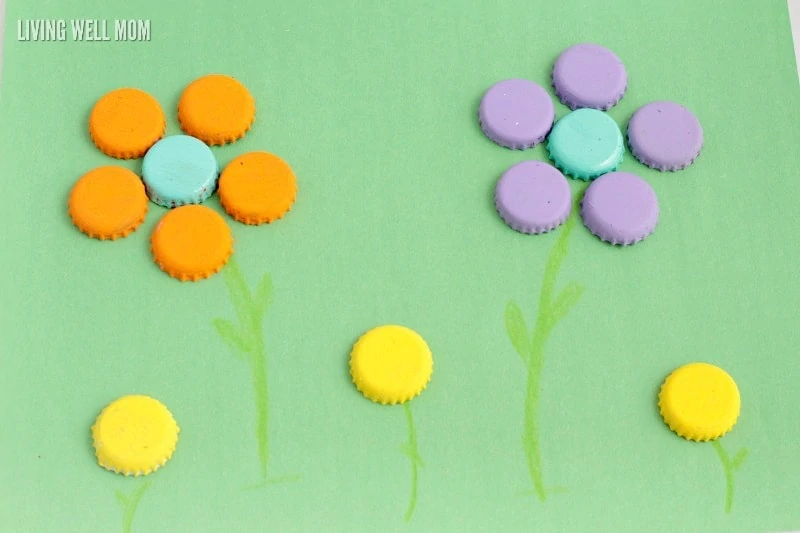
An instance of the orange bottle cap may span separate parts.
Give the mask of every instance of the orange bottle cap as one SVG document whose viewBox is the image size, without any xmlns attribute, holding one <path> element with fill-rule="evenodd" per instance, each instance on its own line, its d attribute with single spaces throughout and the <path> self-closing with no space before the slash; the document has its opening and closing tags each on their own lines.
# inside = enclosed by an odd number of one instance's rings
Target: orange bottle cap
<svg viewBox="0 0 800 533">
<path fill-rule="evenodd" d="M 105 154 L 119 159 L 131 159 L 143 156 L 148 149 L 165 134 L 166 122 L 163 110 L 157 100 L 147 93 L 136 88 L 122 88 L 110 92 L 99 99 L 91 111 L 89 123 L 90 135 L 95 145 Z"/>
<path fill-rule="evenodd" d="M 159 221 L 151 237 L 151 250 L 157 265 L 169 275 L 182 281 L 195 281 L 209 277 L 220 270 L 233 252 L 233 241 L 230 230 L 222 216 L 210 208 L 202 205 L 186 205 L 171 210 Z"/>
<path fill-rule="evenodd" d="M 81 177 L 74 186 L 69 197 L 68 210 L 74 224 L 84 233 L 91 237 L 103 240 L 112 240 L 129 235 L 143 222 L 148 209 L 148 201 L 143 183 L 138 176 L 128 169 L 116 166 L 104 166 L 92 170 Z"/>
<path fill-rule="evenodd" d="M 279 157 L 265 152 L 251 152 L 238 157 L 231 161 L 224 170 L 219 180 L 219 190 L 220 202 L 227 213 L 240 222 L 255 225 L 280 219 L 291 207 L 296 199 L 297 189 L 296 179 L 289 165 Z"/>
<path fill-rule="evenodd" d="M 182 94 L 178 106 L 178 117 L 182 128 L 187 134 L 195 137 L 210 145 L 221 145 L 235 141 L 244 136 L 251 126 L 255 118 L 255 101 L 246 87 L 234 78 L 225 75 L 213 74 L 199 78 L 188 85 Z"/>
</svg>

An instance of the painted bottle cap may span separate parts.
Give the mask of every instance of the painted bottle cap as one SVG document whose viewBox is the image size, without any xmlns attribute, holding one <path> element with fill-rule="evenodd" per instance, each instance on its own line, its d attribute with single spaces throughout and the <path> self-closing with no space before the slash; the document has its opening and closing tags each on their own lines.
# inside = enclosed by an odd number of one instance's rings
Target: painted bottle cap
<svg viewBox="0 0 800 533">
<path fill-rule="evenodd" d="M 732 377 L 719 367 L 705 363 L 691 363 L 677 369 L 666 379 L 660 390 L 658 403 L 661 415 L 670 429 L 685 439 L 696 441 L 704 441 L 713 440 L 722 436 L 731 430 L 737 422 L 740 411 L 740 396 L 738 388 Z"/>
<path fill-rule="evenodd" d="M 605 111 L 617 104 L 623 96 L 627 87 L 627 72 L 622 62 L 610 49 L 591 43 L 581 43 L 566 49 L 555 62 L 552 74 L 553 87 L 560 100 L 571 109 L 584 108 L 592 108 Z"/>
<path fill-rule="evenodd" d="M 240 222 L 255 225 L 280 219 L 292 206 L 296 198 L 297 187 L 295 176 L 288 164 L 280 158 L 272 154 L 264 152 L 250 152 L 237 157 L 227 165 L 219 179 L 219 195 L 221 204 L 228 214 Z"/>
<path fill-rule="evenodd" d="M 385 325 L 373 329 L 364 334 L 354 345 L 350 359 L 350 372 L 355 386 L 370 400 L 383 404 L 392 404 L 403 403 L 420 394 L 426 387 L 430 380 L 433 368 L 433 361 L 431 351 L 422 337 L 411 329 L 396 325 Z"/>
<path fill-rule="evenodd" d="M 181 127 L 187 134 L 198 138 L 210 145 L 221 145 L 233 142 L 244 136 L 254 122 L 256 110 L 254 99 L 248 89 L 239 81 L 229 76 L 218 74 L 212 74 L 197 79 L 187 86 L 179 100 L 178 116 Z"/>
<path fill-rule="evenodd" d="M 677 103 L 664 101 L 660 101 L 645 105 L 636 111 L 629 122 L 627 133 L 631 152 L 639 161 L 649 167 L 662 171 L 676 171 L 691 165 L 700 153 L 703 143 L 703 131 L 699 122 L 692 112 Z"/>
<path fill-rule="evenodd" d="M 588 180 L 617 169 L 622 162 L 624 151 L 624 141 L 619 128 L 612 118 L 602 111 L 591 109 L 579 109 L 568 114 L 556 122 L 549 137 L 548 146 L 549 154 L 555 165 L 566 174 L 579 179 Z"/>
<path fill-rule="evenodd" d="M 117 399 L 102 410 L 91 429 L 94 448 L 99 465 L 108 470 L 128 476 L 148 475 L 166 464 L 173 454 L 178 440 L 179 428 L 170 411 L 159 401 L 147 396 L 132 395 Z"/>
<path fill-rule="evenodd" d="M 641 241 L 653 232 L 658 222 L 659 212 L 657 197 L 651 186 L 643 179 L 633 174 L 622 172 L 614 172 L 605 175 L 592 182 L 586 191 L 582 200 L 581 214 L 585 225 L 591 232 L 602 240 L 612 244 L 626 246 Z"/>
<path fill-rule="evenodd" d="M 184 135 L 174 135 L 162 139 L 151 148 L 144 157 L 142 168 L 143 178 L 148 196 L 154 203 L 169 208 L 189 204 L 199 204 L 209 197 L 215 190 L 219 169 L 217 161 L 210 148 L 201 141 L 193 137 Z"/>
<path fill-rule="evenodd" d="M 230 230 L 225 221 L 217 212 L 205 206 L 187 205 L 169 211 L 158 223 L 151 237 L 151 248 L 156 264 L 169 275 L 182 281 L 195 281 L 209 277 L 220 270 L 228 260 L 233 250 L 233 241 Z"/>
<path fill-rule="evenodd" d="M 115 166 L 105 166 L 91 170 L 78 180 L 71 191 L 68 204 L 69 215 L 77 228 L 88 236 L 103 240 L 113 240 L 127 236 L 143 222 L 148 209 L 148 203 L 144 186 L 138 176 L 126 168 Z"/>
<path fill-rule="evenodd" d="M 543 141 L 553 125 L 555 115 L 553 102 L 548 93 L 540 86 L 534 82 L 522 79 L 512 79 L 498 82 L 488 90 L 482 99 L 479 110 L 479 119 L 482 130 L 492 140 L 502 146 L 513 149 L 527 149 Z"/>
<path fill-rule="evenodd" d="M 570 187 L 562 173 L 549 164 L 537 161 L 524 161 L 509 168 L 498 181 L 495 191 L 495 205 L 500 216 L 511 228 L 523 233 L 536 234 L 550 231 L 565 222 L 570 213 L 572 204 Z"/>
<path fill-rule="evenodd" d="M 134 88 L 122 88 L 110 92 L 99 99 L 91 111 L 89 122 L 90 135 L 94 143 L 104 154 L 121 159 L 139 158 L 165 134 L 166 122 L 163 110 L 157 100 L 144 91 Z"/>
</svg>

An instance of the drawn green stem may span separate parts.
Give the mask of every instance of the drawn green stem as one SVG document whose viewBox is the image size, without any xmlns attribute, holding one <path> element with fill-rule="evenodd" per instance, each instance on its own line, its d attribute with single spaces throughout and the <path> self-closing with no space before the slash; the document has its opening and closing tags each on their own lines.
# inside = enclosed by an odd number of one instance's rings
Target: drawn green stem
<svg viewBox="0 0 800 533">
<path fill-rule="evenodd" d="M 411 466 L 411 489 L 409 501 L 405 517 L 406 522 L 410 521 L 416 506 L 418 477 L 418 468 L 423 467 L 423 462 L 421 457 L 418 452 L 416 432 L 413 420 L 410 401 L 403 404 L 408 430 L 408 442 L 401 446 L 401 452 L 409 458 Z"/>
<path fill-rule="evenodd" d="M 721 461 L 725 476 L 726 484 L 725 512 L 730 513 L 732 509 L 734 494 L 734 474 L 741 467 L 747 456 L 748 452 L 747 448 L 741 448 L 732 459 L 724 449 L 719 439 L 710 442 Z"/>
<path fill-rule="evenodd" d="M 123 533 L 131 533 L 132 525 L 138 505 L 142 497 L 151 484 L 151 480 L 143 480 L 132 492 L 129 496 L 120 491 L 115 492 L 116 497 L 122 509 L 122 529 Z"/>
<path fill-rule="evenodd" d="M 257 448 L 262 482 L 266 483 L 268 479 L 268 386 L 267 361 L 262 322 L 271 300 L 272 288 L 271 280 L 268 274 L 264 275 L 255 290 L 251 292 L 236 261 L 232 258 L 222 272 L 227 289 L 239 323 L 235 325 L 230 321 L 219 318 L 214 320 L 213 324 L 218 334 L 230 347 L 234 356 L 248 364 L 251 373 L 255 407 Z"/>
<path fill-rule="evenodd" d="M 538 434 L 539 404 L 539 397 L 541 372 L 543 364 L 543 354 L 537 355 L 532 354 L 530 360 L 527 379 L 523 439 L 523 445 L 528 465 L 529 474 L 534 487 L 534 491 L 541 501 L 545 501 L 547 494 L 543 480 L 541 457 Z"/>
<path fill-rule="evenodd" d="M 539 300 L 539 306 L 533 330 L 529 330 L 520 307 L 513 301 L 509 301 L 506 310 L 505 323 L 508 336 L 513 346 L 521 358 L 527 369 L 527 383 L 525 399 L 525 410 L 522 443 L 534 492 L 541 502 L 546 500 L 549 491 L 544 484 L 538 427 L 539 419 L 539 397 L 541 377 L 544 364 L 546 343 L 556 324 L 564 318 L 572 307 L 576 304 L 583 292 L 583 287 L 573 282 L 568 283 L 555 298 L 554 293 L 557 276 L 568 253 L 569 237 L 575 225 L 575 216 L 568 218 L 546 260 Z"/>
<path fill-rule="evenodd" d="M 258 342 L 251 355 L 250 365 L 252 377 L 255 406 L 256 420 L 256 429 L 258 452 L 261 470 L 261 476 L 263 481 L 267 481 L 267 469 L 269 453 L 268 436 L 268 393 L 266 359 L 266 353 L 263 345 L 263 341 L 259 335 Z"/>
</svg>

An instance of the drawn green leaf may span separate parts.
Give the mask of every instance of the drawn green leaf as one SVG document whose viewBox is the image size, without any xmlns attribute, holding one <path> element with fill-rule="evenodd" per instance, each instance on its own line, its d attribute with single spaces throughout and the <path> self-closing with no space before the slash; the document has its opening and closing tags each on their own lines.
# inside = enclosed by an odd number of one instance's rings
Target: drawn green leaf
<svg viewBox="0 0 800 533">
<path fill-rule="evenodd" d="M 583 293 L 584 287 L 574 282 L 569 282 L 565 288 L 561 292 L 557 298 L 551 310 L 552 319 L 554 324 L 558 322 L 566 316 L 569 311 L 577 302 Z"/>
<path fill-rule="evenodd" d="M 269 274 L 264 274 L 254 293 L 253 300 L 259 319 L 263 318 L 271 302 L 272 296 L 272 290 L 273 288 L 271 278 Z"/>
<path fill-rule="evenodd" d="M 568 240 L 575 223 L 575 216 L 569 216 L 557 240 L 547 257 L 545 262 L 545 266 L 540 295 L 540 309 L 544 309 L 552 303 L 552 297 L 555 286 L 556 278 L 567 255 L 569 250 Z"/>
<path fill-rule="evenodd" d="M 411 461 L 420 467 L 424 467 L 423 461 L 417 450 L 409 443 L 404 443 L 400 448 L 400 452 L 405 456 Z"/>
<path fill-rule="evenodd" d="M 235 356 L 238 358 L 242 358 L 242 354 L 249 352 L 250 347 L 246 341 L 233 324 L 225 319 L 218 318 L 213 321 L 213 325 L 216 330 L 218 335 L 226 342 L 233 351 Z"/>
<path fill-rule="evenodd" d="M 507 305 L 505 316 L 505 324 L 508 336 L 513 346 L 524 362 L 527 361 L 530 353 L 531 342 L 521 309 L 515 302 L 509 301 Z"/>
<path fill-rule="evenodd" d="M 140 501 L 145 492 L 151 484 L 151 480 L 143 481 L 127 496 L 121 491 L 115 491 L 115 495 L 122 508 L 122 529 L 123 533 L 130 533 L 132 529 L 132 524 Z"/>
<path fill-rule="evenodd" d="M 126 495 L 121 491 L 115 491 L 115 494 L 116 498 L 124 510 L 127 507 L 128 503 L 128 499 Z"/>
<path fill-rule="evenodd" d="M 735 470 L 739 469 L 748 456 L 748 449 L 743 448 L 738 451 L 734 457 L 731 462 L 731 467 Z"/>
<path fill-rule="evenodd" d="M 251 302 L 251 294 L 240 268 L 234 258 L 231 258 L 226 266 L 222 271 L 223 278 L 228 290 L 231 302 L 241 325 L 245 328 L 249 326 L 253 318 L 250 314 Z"/>
<path fill-rule="evenodd" d="M 142 481 L 140 485 L 133 491 L 129 499 L 129 502 L 134 512 L 145 492 L 150 486 L 153 480 L 145 480 L 147 481 Z"/>
</svg>

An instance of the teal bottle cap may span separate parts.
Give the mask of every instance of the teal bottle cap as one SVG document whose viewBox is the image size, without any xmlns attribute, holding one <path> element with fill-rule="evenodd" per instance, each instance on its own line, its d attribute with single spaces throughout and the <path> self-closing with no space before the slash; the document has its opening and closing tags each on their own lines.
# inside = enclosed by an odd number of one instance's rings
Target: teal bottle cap
<svg viewBox="0 0 800 533">
<path fill-rule="evenodd" d="M 587 108 L 575 110 L 557 121 L 549 136 L 548 147 L 549 154 L 555 165 L 566 174 L 578 179 L 589 180 L 617 169 L 622 161 L 625 148 L 622 134 L 618 126 L 612 118 L 602 111 Z"/>
<path fill-rule="evenodd" d="M 170 208 L 188 204 L 200 204 L 214 192 L 219 172 L 218 162 L 209 147 L 197 138 L 185 135 L 174 135 L 161 140 L 151 147 L 145 155 L 142 168 L 143 179 L 148 196 L 156 204 Z"/>
</svg>

